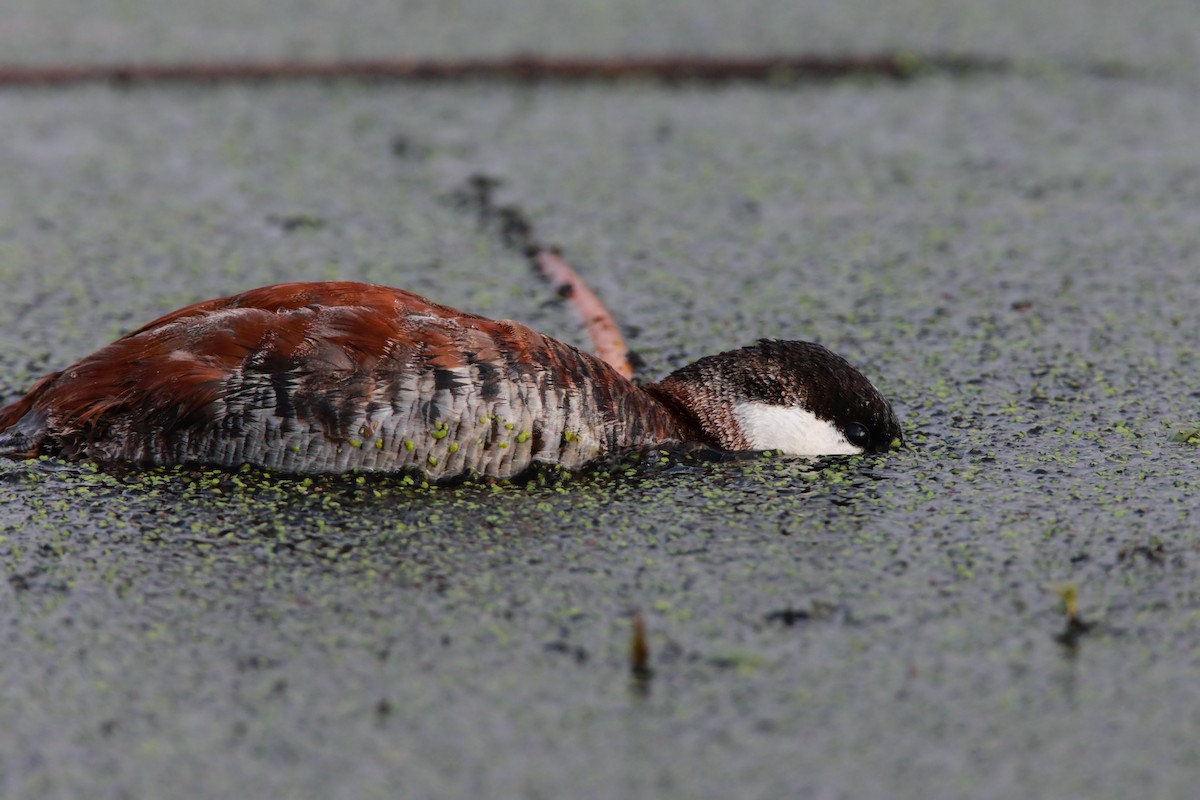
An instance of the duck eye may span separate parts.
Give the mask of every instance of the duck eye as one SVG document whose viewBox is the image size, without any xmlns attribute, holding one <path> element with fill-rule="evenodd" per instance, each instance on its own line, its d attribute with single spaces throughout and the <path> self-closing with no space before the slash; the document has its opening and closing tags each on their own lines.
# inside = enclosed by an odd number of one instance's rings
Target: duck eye
<svg viewBox="0 0 1200 800">
<path fill-rule="evenodd" d="M 870 443 L 870 434 L 867 428 L 862 424 L 855 422 L 851 422 L 846 425 L 844 429 L 844 434 L 847 440 L 856 447 L 867 449 Z"/>
</svg>

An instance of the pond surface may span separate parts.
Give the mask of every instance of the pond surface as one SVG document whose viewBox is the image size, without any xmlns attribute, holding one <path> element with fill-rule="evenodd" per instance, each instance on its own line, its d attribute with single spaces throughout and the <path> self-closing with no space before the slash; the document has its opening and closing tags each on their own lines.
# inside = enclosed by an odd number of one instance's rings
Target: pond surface
<svg viewBox="0 0 1200 800">
<path fill-rule="evenodd" d="M 699 356 L 769 337 L 817 339 L 856 363 L 896 404 L 910 447 L 885 457 L 723 459 L 656 452 L 568 477 L 547 473 L 517 484 L 429 487 L 402 477 L 283 478 L 254 471 L 110 470 L 60 462 L 0 463 L 0 682 L 0 794 L 7 796 L 396 796 L 595 797 L 1069 797 L 1190 796 L 1200 762 L 1200 618 L 1197 449 L 1180 436 L 1200 426 L 1197 342 L 1200 338 L 1200 97 L 1188 84 L 1053 75 L 800 88 L 401 88 L 346 86 L 11 93 L 0 97 L 0 399 L 171 307 L 272 282 L 340 278 L 396 284 L 474 312 L 518 319 L 582 345 L 572 317 L 456 192 L 475 174 L 500 180 L 493 203 L 515 207 L 591 281 L 626 328 L 652 379 Z M 645 619 L 652 676 L 630 677 L 631 611 Z M 1072 587 L 1083 623 L 1070 632 L 1062 596 Z"/>
</svg>

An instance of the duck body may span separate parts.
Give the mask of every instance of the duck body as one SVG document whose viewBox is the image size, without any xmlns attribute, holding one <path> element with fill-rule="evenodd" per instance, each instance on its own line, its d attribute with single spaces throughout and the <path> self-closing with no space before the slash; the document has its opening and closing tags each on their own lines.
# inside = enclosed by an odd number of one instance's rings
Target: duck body
<svg viewBox="0 0 1200 800">
<path fill-rule="evenodd" d="M 730 449 L 764 448 L 746 421 L 747 400 L 736 376 L 753 378 L 757 359 L 752 355 L 740 369 L 722 369 L 722 360 L 741 350 L 704 359 L 648 387 L 639 388 L 597 358 L 515 322 L 491 320 L 444 306 L 403 290 L 351 282 L 281 284 L 191 305 L 152 321 L 63 370 L 40 379 L 25 397 L 0 410 L 0 456 L 27 457 L 45 454 L 74 459 L 154 465 L 203 464 L 231 467 L 249 464 L 289 473 L 416 470 L 435 480 L 470 473 L 508 479 L 540 461 L 574 469 L 607 455 L 655 445 L 699 440 Z M 888 444 L 900 434 L 889 405 L 856 370 L 816 344 L 774 343 L 776 347 L 800 346 L 836 360 L 832 372 L 854 383 L 851 401 L 872 412 Z"/>
</svg>

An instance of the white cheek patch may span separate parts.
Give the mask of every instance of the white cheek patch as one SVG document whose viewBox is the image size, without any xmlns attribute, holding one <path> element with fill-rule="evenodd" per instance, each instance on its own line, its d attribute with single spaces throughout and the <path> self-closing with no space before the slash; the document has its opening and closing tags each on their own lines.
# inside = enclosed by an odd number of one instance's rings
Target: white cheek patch
<svg viewBox="0 0 1200 800">
<path fill-rule="evenodd" d="M 833 424 L 798 406 L 786 407 L 757 402 L 744 402 L 734 405 L 733 413 L 752 449 L 775 450 L 794 455 L 830 455 L 863 453 L 862 449 L 851 444 Z"/>
</svg>

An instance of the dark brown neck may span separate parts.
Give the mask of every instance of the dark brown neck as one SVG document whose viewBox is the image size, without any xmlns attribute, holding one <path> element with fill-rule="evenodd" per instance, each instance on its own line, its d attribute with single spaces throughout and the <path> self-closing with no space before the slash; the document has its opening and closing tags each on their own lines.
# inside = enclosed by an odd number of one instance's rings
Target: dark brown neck
<svg viewBox="0 0 1200 800">
<path fill-rule="evenodd" d="M 732 408 L 726 403 L 716 402 L 692 384 L 669 376 L 661 381 L 641 387 L 644 391 L 668 409 L 674 417 L 688 440 L 726 448 L 736 447 L 738 427 L 732 415 Z"/>
</svg>

